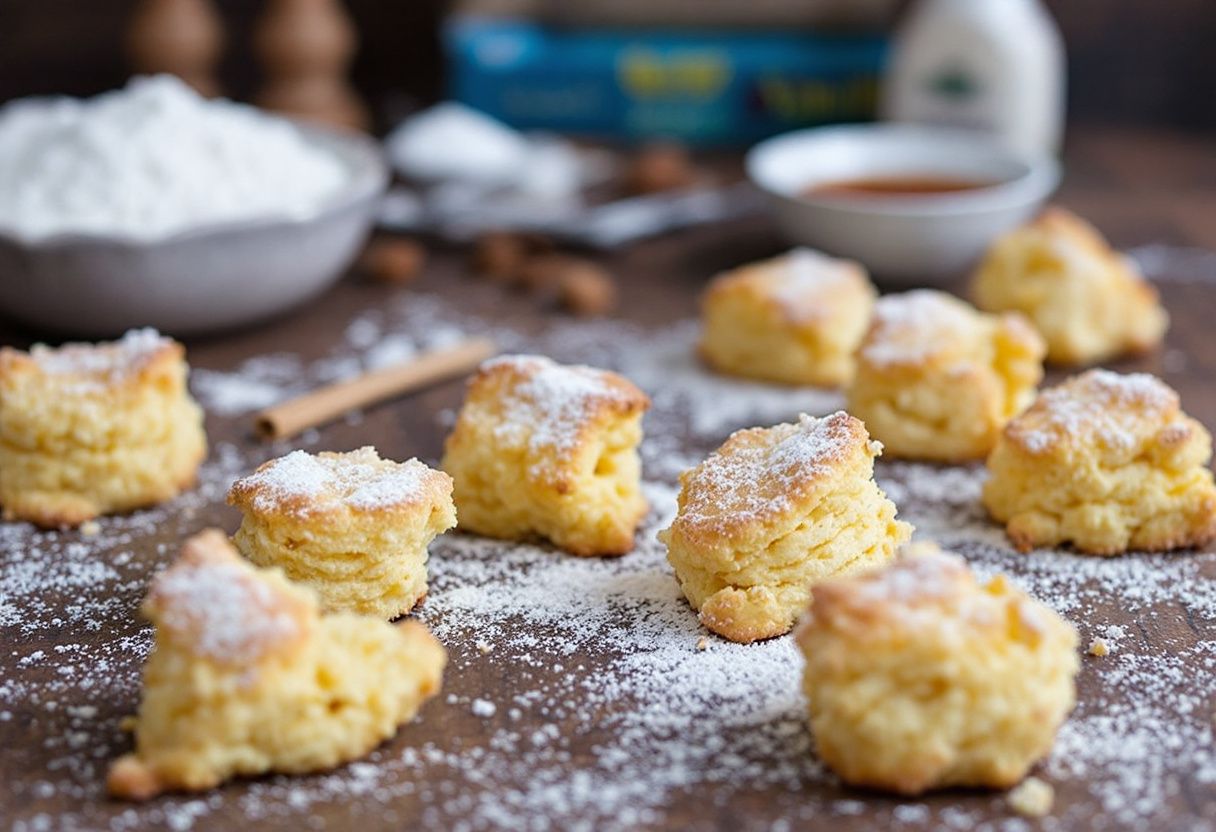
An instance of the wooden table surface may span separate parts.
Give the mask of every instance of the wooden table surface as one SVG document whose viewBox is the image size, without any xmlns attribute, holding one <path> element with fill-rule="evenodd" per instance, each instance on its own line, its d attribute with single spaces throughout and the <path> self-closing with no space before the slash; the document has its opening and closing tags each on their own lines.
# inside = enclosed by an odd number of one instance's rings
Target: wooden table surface
<svg viewBox="0 0 1216 832">
<path fill-rule="evenodd" d="M 294 783 L 281 777 L 228 785 L 204 799 L 166 798 L 138 808 L 105 799 L 101 787 L 107 761 L 130 746 L 118 720 L 134 711 L 148 630 L 134 615 L 151 573 L 171 559 L 182 536 L 210 524 L 235 529 L 236 515 L 222 504 L 227 481 L 261 459 L 302 445 L 314 450 L 376 445 L 387 457 L 436 460 L 462 385 L 456 381 L 335 424 L 292 445 L 264 446 L 250 436 L 248 415 L 207 414 L 213 454 L 199 491 L 162 509 L 103 521 L 101 535 L 38 533 L 16 523 L 0 528 L 0 826 L 25 829 L 239 828 L 254 819 L 268 828 L 645 828 L 694 829 L 873 828 L 1026 828 L 999 796 L 961 791 L 906 802 L 844 789 L 816 766 L 795 713 L 773 715 L 786 729 L 772 734 L 753 714 L 740 722 L 720 708 L 679 716 L 692 756 L 676 778 L 670 744 L 681 738 L 621 739 L 620 714 L 651 704 L 615 698 L 579 679 L 616 668 L 588 642 L 569 653 L 535 632 L 533 656 L 505 647 L 481 657 L 477 622 L 442 621 L 448 607 L 428 599 L 422 616 L 443 633 L 452 657 L 442 694 L 363 766 Z M 1216 603 L 1211 596 L 1216 557 L 1212 552 L 1098 563 L 1046 552 L 1031 559 L 1013 555 L 992 535 L 960 543 L 969 554 L 1067 602 L 1084 639 L 1113 624 L 1131 633 L 1114 656 L 1083 661 L 1075 730 L 1042 774 L 1057 786 L 1056 806 L 1042 829 L 1216 828 L 1216 760 L 1210 752 Z M 514 338 L 514 347 L 549 348 L 555 313 L 535 301 L 473 280 L 462 251 L 439 250 L 420 284 L 392 290 L 351 277 L 310 305 L 261 328 L 188 344 L 194 367 L 225 372 L 254 356 L 290 352 L 307 365 L 342 351 L 351 321 L 407 308 L 406 335 L 426 336 L 429 309 Z M 1216 159 L 1209 142 L 1172 136 L 1090 133 L 1077 134 L 1068 148 L 1068 176 L 1059 200 L 1093 219 L 1121 246 L 1165 245 L 1216 250 Z M 759 217 L 650 240 L 604 258 L 622 281 L 621 317 L 637 330 L 600 323 L 587 329 L 588 338 L 610 338 L 614 332 L 659 338 L 695 313 L 696 294 L 709 274 L 782 248 L 768 220 Z M 1216 305 L 1216 269 L 1197 252 L 1165 256 L 1162 292 L 1174 320 L 1165 351 L 1116 368 L 1157 372 L 1179 391 L 1188 412 L 1216 427 L 1216 355 L 1211 334 Z M 950 473 L 879 466 L 906 516 L 976 524 L 973 506 L 931 507 L 932 495 L 914 493 L 918 479 L 948 484 Z M 722 439 L 711 431 L 675 437 L 645 455 L 669 483 L 674 467 L 660 458 L 694 459 Z M 432 550 L 433 598 L 442 596 L 467 568 L 445 576 L 444 560 L 496 555 L 458 539 Z M 573 701 L 510 713 L 512 698 L 533 691 L 579 691 L 594 691 L 594 705 Z M 549 729 L 553 752 L 515 751 L 506 738 L 532 735 Z M 601 350 L 561 324 L 575 357 Z M 716 737 L 740 750 L 734 759 L 696 749 Z M 556 555 L 513 553 L 537 569 L 560 563 Z M 495 630 L 502 645 L 520 643 L 517 620 Z M 1094 752 L 1104 713 L 1111 716 L 1109 750 Z M 0 343 L 24 345 L 36 334 L 0 329 Z M 1145 701 L 1123 699 L 1146 673 L 1150 680 Z M 1131 599 L 1119 595 L 1139 576 L 1152 588 Z M 770 745 L 787 775 L 765 774 Z M 1070 579 L 1057 563 L 1078 563 L 1074 590 L 1060 590 Z M 495 716 L 475 713 L 475 698 L 497 703 Z M 655 749 L 652 790 L 645 787 L 646 755 Z M 761 648 L 772 661 L 789 653 L 779 644 Z M 746 663 L 746 650 L 710 647 Z M 798 663 L 789 662 L 790 688 L 797 685 Z M 541 780 L 561 794 L 535 790 Z"/>
</svg>

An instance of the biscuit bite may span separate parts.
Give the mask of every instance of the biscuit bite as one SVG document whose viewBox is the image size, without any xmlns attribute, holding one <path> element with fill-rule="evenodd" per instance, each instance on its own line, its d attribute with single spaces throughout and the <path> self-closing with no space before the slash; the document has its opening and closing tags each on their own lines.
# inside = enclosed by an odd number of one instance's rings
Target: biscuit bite
<svg viewBox="0 0 1216 832">
<path fill-rule="evenodd" d="M 441 467 L 453 477 L 460 529 L 489 537 L 513 540 L 541 537 L 573 555 L 621 555 L 633 549 L 635 530 L 648 509 L 640 490 L 640 460 L 636 449 L 642 437 L 641 419 L 650 402 L 643 392 L 619 374 L 583 366 L 563 366 L 541 356 L 504 356 L 485 362 L 472 380 L 452 434 L 447 438 Z"/>
<path fill-rule="evenodd" d="M 447 653 L 426 628 L 413 620 L 394 626 L 378 619 L 347 614 L 320 616 L 313 592 L 288 582 L 279 570 L 257 570 L 240 558 L 219 530 L 207 530 L 187 541 L 175 565 L 156 576 L 141 610 L 156 626 L 155 644 L 144 669 L 142 700 L 135 723 L 135 750 L 112 763 L 107 784 L 111 795 L 140 801 L 168 791 L 202 791 L 233 777 L 276 772 L 294 774 L 325 770 L 364 755 L 414 717 L 422 703 L 438 691 Z"/>
<path fill-rule="evenodd" d="M 1051 749 L 1056 732 L 1075 703 L 1075 676 L 1079 667 L 1076 629 L 1048 607 L 1032 599 L 1000 576 L 979 584 L 962 558 L 942 553 L 934 544 L 913 544 L 886 570 L 822 583 L 813 587 L 810 607 L 795 636 L 806 661 L 803 686 L 808 701 L 810 726 L 820 758 L 847 783 L 909 795 L 946 787 L 1011 788 Z"/>
<path fill-rule="evenodd" d="M 1043 213 L 1039 218 L 997 240 L 984 258 L 974 278 L 972 292 L 978 307 L 993 312 L 1013 311 L 1023 313 L 1046 339 L 1048 361 L 1067 365 L 1092 364 L 1123 355 L 1142 353 L 1159 346 L 1168 327 L 1168 316 L 1161 306 L 1155 288 L 1143 278 L 1133 260 L 1113 250 L 1094 227 L 1071 212 L 1054 206 Z"/>
<path fill-rule="evenodd" d="M 986 457 L 1005 423 L 1030 403 L 1043 373 L 1044 342 L 1019 314 L 985 315 L 949 294 L 931 290 L 920 290 L 882 297 L 876 304 L 874 318 L 858 352 L 856 376 L 848 391 L 848 411 L 864 421 L 871 435 L 883 443 L 884 450 L 893 457 L 957 463 Z"/>
<path fill-rule="evenodd" d="M 5 519 L 27 520 L 43 527 L 74 526 L 104 514 L 117 513 L 166 501 L 193 485 L 206 448 L 202 411 L 188 394 L 184 347 L 150 329 L 132 330 L 118 341 L 98 344 L 72 343 L 55 349 L 37 344 L 28 353 L 10 348 L 0 349 L 0 501 Z"/>
<path fill-rule="evenodd" d="M 780 383 L 828 386 L 844 386 L 853 374 L 853 353 L 866 328 L 876 294 L 863 267 L 852 261 L 832 258 L 811 249 L 797 248 L 782 256 L 750 264 L 718 276 L 711 282 L 702 299 L 703 330 L 699 351 L 707 363 L 721 372 Z"/>
<path fill-rule="evenodd" d="M 896 508 L 873 480 L 873 461 L 882 445 L 869 439 L 863 423 L 841 411 L 821 419 L 803 415 L 798 423 L 737 431 L 705 461 L 682 475 L 677 514 L 670 527 L 659 533 L 683 591 L 707 628 L 738 643 L 784 635 L 807 604 L 812 584 L 827 578 L 872 569 L 890 560 L 897 546 L 909 538 L 912 526 L 896 519 Z"/>
<path fill-rule="evenodd" d="M 1160 380 L 1147 374 L 1122 375 L 1103 370 L 1091 370 L 1041 394 L 1030 408 L 1008 425 L 988 461 L 989 478 L 983 488 L 983 502 L 992 517 L 1005 525 L 1010 541 L 1020 550 L 1068 544 L 1085 554 L 1114 555 L 1131 550 L 1160 551 L 1203 545 L 1216 537 L 1216 488 L 1208 464 L 1212 453 L 1210 433 L 1200 424 L 1181 411 L 1178 395 Z"/>
<path fill-rule="evenodd" d="M 402 463 L 380 458 L 374 447 L 366 447 L 347 453 L 323 452 L 315 456 L 299 450 L 264 464 L 253 473 L 233 483 L 227 501 L 243 511 L 243 521 L 233 540 L 240 551 L 257 566 L 282 568 L 287 577 L 310 587 L 317 594 L 324 612 L 349 612 L 389 619 L 410 611 L 427 592 L 427 548 L 434 538 L 457 524 L 450 477 L 414 459 Z"/>
</svg>

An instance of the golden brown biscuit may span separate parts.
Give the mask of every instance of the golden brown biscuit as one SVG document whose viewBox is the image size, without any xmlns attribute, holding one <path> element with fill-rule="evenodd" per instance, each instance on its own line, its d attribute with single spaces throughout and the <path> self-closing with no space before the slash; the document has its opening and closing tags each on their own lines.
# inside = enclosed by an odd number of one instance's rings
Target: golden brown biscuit
<svg viewBox="0 0 1216 832">
<path fill-rule="evenodd" d="M 882 446 L 870 440 L 862 423 L 844 412 L 819 419 L 803 415 L 798 423 L 737 431 L 705 461 L 682 475 L 677 514 L 670 527 L 659 533 L 684 593 L 708 629 L 740 643 L 786 634 L 806 603 L 813 583 L 827 578 L 871 569 L 886 562 L 911 533 L 911 526 L 895 519 L 896 508 L 873 481 L 873 462 Z"/>
<path fill-rule="evenodd" d="M 1008 788 L 1022 779 L 1032 765 L 1050 751 L 1057 729 L 1075 703 L 1074 679 L 1079 666 L 1076 630 L 1046 606 L 1028 597 L 1001 576 L 979 585 L 961 558 L 943 553 L 930 543 L 910 546 L 893 565 L 876 573 L 822 582 L 813 587 L 811 606 L 796 635 L 806 661 L 804 681 L 812 731 L 820 757 L 847 783 L 913 795 L 931 789 L 955 786 Z"/>
<path fill-rule="evenodd" d="M 810 249 L 797 248 L 782 256 L 744 266 L 716 277 L 704 294 L 702 305 L 703 331 L 699 351 L 708 364 L 722 372 L 781 383 L 838 386 L 848 383 L 853 373 L 853 353 L 865 330 L 876 293 L 863 268 L 855 262 L 831 258 Z"/>
<path fill-rule="evenodd" d="M 240 558 L 219 530 L 208 530 L 187 541 L 176 564 L 156 577 L 141 610 L 156 626 L 156 642 L 144 670 L 143 696 L 135 726 L 135 751 L 118 759 L 111 767 L 107 788 L 115 796 L 140 800 L 168 791 L 201 791 L 236 776 L 321 771 L 365 755 L 414 716 L 423 702 L 438 691 L 447 653 L 426 629 L 414 620 L 393 626 L 375 618 L 341 614 L 320 617 L 314 594 L 288 582 L 278 570 L 257 570 Z"/>
<path fill-rule="evenodd" d="M 1063 364 L 1092 364 L 1122 355 L 1140 353 L 1159 346 L 1168 326 L 1168 316 L 1159 303 L 1157 292 L 1141 275 L 1132 260 L 1114 251 L 1095 228 L 1071 212 L 1057 207 L 1046 210 L 1039 218 L 995 241 L 976 273 L 972 291 L 979 308 L 994 312 L 1015 311 L 1026 315 L 1046 340 L 1048 361 Z"/>
<path fill-rule="evenodd" d="M 1122 375 L 1103 370 L 1091 370 L 1041 394 L 1032 406 L 1008 425 L 988 461 L 989 477 L 983 489 L 983 502 L 994 519 L 1005 524 L 1010 539 L 1019 550 L 1070 543 L 1081 553 L 1112 556 L 1130 550 L 1158 551 L 1202 545 L 1216 537 L 1216 488 L 1207 465 L 1211 457 L 1211 438 L 1205 427 L 1181 412 L 1177 394 L 1160 380 L 1145 374 Z"/>
<path fill-rule="evenodd" d="M 868 430 L 890 456 L 945 462 L 958 462 L 983 458 L 991 450 L 1003 425 L 1030 402 L 1042 375 L 1043 341 L 1022 317 L 1015 314 L 984 315 L 951 295 L 930 289 L 882 297 L 876 305 L 873 320 L 858 352 L 857 372 L 848 392 L 848 410 L 864 421 Z"/>
<path fill-rule="evenodd" d="M 121 512 L 165 501 L 192 486 L 207 449 L 201 411 L 186 390 L 187 369 L 183 346 L 148 329 L 130 331 L 119 341 L 97 344 L 67 344 L 57 349 L 36 345 L 28 353 L 8 348 L 0 349 L 0 499 L 5 519 L 27 520 L 44 527 L 73 526 L 100 515 Z"/>
<path fill-rule="evenodd" d="M 291 580 L 306 584 L 318 594 L 323 612 L 349 612 L 391 619 L 411 610 L 427 591 L 427 548 L 434 538 L 457 524 L 450 477 L 414 459 L 401 463 L 380 458 L 374 448 L 366 447 L 347 453 L 321 453 L 314 456 L 298 450 L 260 466 L 256 472 L 233 483 L 227 501 L 242 510 L 244 518 L 233 542 L 249 560 L 262 567 L 280 566 Z"/>
<path fill-rule="evenodd" d="M 543 357 L 522 355 L 496 358 L 484 363 L 470 384 L 453 432 L 447 438 L 441 467 L 453 477 L 460 529 L 490 537 L 515 540 L 540 536 L 570 553 L 583 556 L 624 554 L 633 548 L 635 530 L 648 508 L 640 492 L 640 461 L 636 450 L 642 436 L 641 419 L 650 402 L 630 381 L 614 373 L 583 366 L 563 366 Z"/>
</svg>

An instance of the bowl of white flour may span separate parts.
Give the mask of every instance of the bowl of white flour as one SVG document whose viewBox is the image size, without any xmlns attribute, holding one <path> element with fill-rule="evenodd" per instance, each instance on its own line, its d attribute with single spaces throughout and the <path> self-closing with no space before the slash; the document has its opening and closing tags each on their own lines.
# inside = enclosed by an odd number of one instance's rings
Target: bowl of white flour
<svg viewBox="0 0 1216 832">
<path fill-rule="evenodd" d="M 183 335 L 237 326 L 265 318 L 314 297 L 338 279 L 356 255 L 367 234 L 389 176 L 378 145 L 368 137 L 296 123 L 238 103 L 201 98 L 174 77 L 135 78 L 123 89 L 86 100 L 62 98 L 25 99 L 0 107 L 0 312 L 35 327 L 75 335 L 106 336 L 144 325 Z"/>
</svg>

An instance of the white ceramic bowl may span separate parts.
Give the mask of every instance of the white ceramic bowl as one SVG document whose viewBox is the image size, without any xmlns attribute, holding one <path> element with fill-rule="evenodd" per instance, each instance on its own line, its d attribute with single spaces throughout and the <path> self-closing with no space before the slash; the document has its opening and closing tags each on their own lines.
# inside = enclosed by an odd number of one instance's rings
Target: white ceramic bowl
<svg viewBox="0 0 1216 832">
<path fill-rule="evenodd" d="M 763 141 L 749 152 L 746 162 L 749 178 L 768 196 L 780 227 L 792 242 L 858 260 L 881 279 L 906 283 L 939 283 L 961 276 L 997 236 L 1033 216 L 1057 186 L 1060 174 L 1058 163 L 1048 157 L 1027 161 L 988 138 L 963 130 L 895 124 L 877 124 L 806 129 Z M 941 194 L 885 196 L 835 196 L 806 193 L 814 186 L 843 181 L 886 177 L 933 177 L 998 183 L 988 187 Z"/>
<path fill-rule="evenodd" d="M 298 124 L 305 137 L 335 154 L 350 171 L 347 185 L 321 208 L 307 216 L 244 221 L 193 228 L 152 242 L 72 233 L 31 242 L 0 232 L 0 313 L 38 329 L 76 336 L 114 336 L 132 327 L 151 326 L 171 335 L 189 335 L 239 326 L 274 315 L 315 296 L 336 281 L 356 256 L 368 232 L 389 176 L 378 143 L 363 135 Z"/>
</svg>

